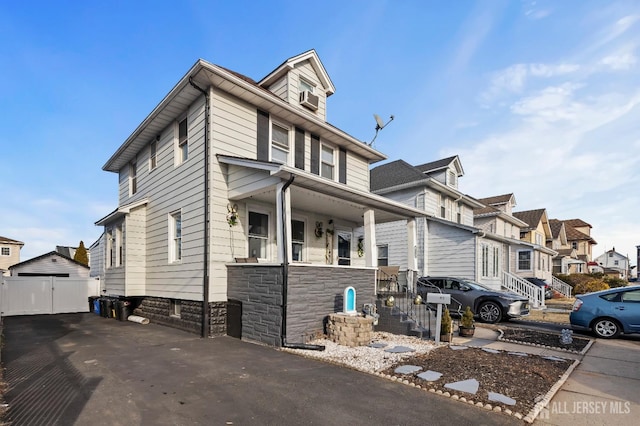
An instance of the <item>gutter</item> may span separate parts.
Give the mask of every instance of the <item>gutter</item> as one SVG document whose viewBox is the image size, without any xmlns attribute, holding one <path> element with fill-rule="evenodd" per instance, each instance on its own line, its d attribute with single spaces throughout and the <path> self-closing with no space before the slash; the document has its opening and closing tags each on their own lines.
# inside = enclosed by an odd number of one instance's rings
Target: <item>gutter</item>
<svg viewBox="0 0 640 426">
<path fill-rule="evenodd" d="M 286 339 L 287 311 L 288 276 L 289 267 L 288 256 L 287 231 L 287 226 L 286 226 L 288 219 L 285 213 L 285 192 L 295 179 L 295 175 L 291 174 L 290 177 L 281 189 L 282 230 L 283 234 L 283 260 L 282 269 L 283 273 L 282 302 L 282 311 L 281 342 L 281 346 L 285 348 L 302 349 L 322 351 L 326 350 L 324 345 L 316 345 L 301 343 L 288 343 Z"/>
<path fill-rule="evenodd" d="M 204 149 L 205 153 L 204 158 L 205 163 L 204 172 L 204 234 L 203 271 L 203 308 L 201 337 L 205 338 L 209 337 L 210 331 L 209 289 L 209 258 L 208 254 L 209 248 L 209 159 L 209 128 L 210 104 L 209 93 L 197 85 L 193 81 L 193 77 L 189 77 L 189 84 L 205 96 L 205 113 L 204 136 Z"/>
</svg>

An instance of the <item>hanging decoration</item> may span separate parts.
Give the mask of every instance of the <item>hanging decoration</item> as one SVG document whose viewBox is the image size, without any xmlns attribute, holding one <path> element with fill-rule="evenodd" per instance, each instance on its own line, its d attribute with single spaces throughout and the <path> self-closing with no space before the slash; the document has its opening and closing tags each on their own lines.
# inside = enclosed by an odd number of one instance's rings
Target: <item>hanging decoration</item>
<svg viewBox="0 0 640 426">
<path fill-rule="evenodd" d="M 328 222 L 328 226 L 326 230 L 325 249 L 325 258 L 326 264 L 333 264 L 333 249 L 334 241 L 333 237 L 334 235 L 334 231 L 333 227 L 330 228 L 329 226 L 333 225 L 333 221 L 331 218 Z"/>
<path fill-rule="evenodd" d="M 232 227 L 238 224 L 238 215 L 237 211 L 238 209 L 238 205 L 236 204 L 230 205 L 232 204 L 228 204 L 227 207 L 228 213 L 226 216 L 227 221 L 230 227 Z"/>
<path fill-rule="evenodd" d="M 322 237 L 324 233 L 323 228 L 323 223 L 321 222 L 316 222 L 315 227 L 314 233 L 315 235 L 318 239 Z"/>
<path fill-rule="evenodd" d="M 364 255 L 364 239 L 363 237 L 359 237 L 358 239 L 357 248 L 357 252 L 359 257 L 363 257 Z"/>
</svg>

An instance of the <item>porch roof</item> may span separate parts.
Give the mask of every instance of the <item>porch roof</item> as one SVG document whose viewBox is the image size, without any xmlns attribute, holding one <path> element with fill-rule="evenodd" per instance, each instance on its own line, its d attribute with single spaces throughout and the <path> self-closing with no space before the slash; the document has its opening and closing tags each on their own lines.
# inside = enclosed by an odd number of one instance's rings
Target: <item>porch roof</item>
<svg viewBox="0 0 640 426">
<path fill-rule="evenodd" d="M 363 222 L 363 215 L 366 210 L 375 210 L 375 223 L 382 223 L 418 217 L 431 217 L 423 211 L 372 193 L 347 186 L 295 168 L 281 164 L 231 156 L 218 155 L 219 161 L 232 166 L 257 170 L 263 172 L 255 174 L 251 184 L 244 181 L 242 186 L 229 185 L 229 200 L 239 200 L 249 198 L 274 203 L 278 183 L 286 181 L 293 176 L 294 180 L 290 188 L 293 208 L 306 210 L 331 216 L 339 217 L 359 223 Z"/>
</svg>

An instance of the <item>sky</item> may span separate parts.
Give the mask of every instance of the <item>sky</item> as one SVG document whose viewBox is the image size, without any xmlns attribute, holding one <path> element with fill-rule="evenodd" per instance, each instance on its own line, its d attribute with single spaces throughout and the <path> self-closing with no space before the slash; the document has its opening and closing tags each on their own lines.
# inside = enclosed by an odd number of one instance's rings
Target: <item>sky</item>
<svg viewBox="0 0 640 426">
<path fill-rule="evenodd" d="M 88 248 L 103 232 L 94 223 L 117 208 L 117 175 L 101 169 L 108 159 L 199 58 L 259 80 L 287 59 L 315 48 L 336 89 L 327 104 L 328 122 L 369 144 L 375 135 L 374 113 L 390 122 L 379 134 L 373 146 L 393 160 L 401 159 L 416 165 L 459 154 L 464 170 L 459 190 L 477 198 L 514 193 L 518 211 L 545 208 L 550 218 L 583 220 L 592 225 L 595 257 L 613 248 L 636 263 L 636 245 L 640 245 L 640 63 L 640 1 L 565 0 L 561 1 L 434 0 L 270 1 L 40 1 L 0 2 L 0 129 L 0 235 L 24 242 L 21 261 L 55 250 L 56 245 L 77 246 L 81 239 Z"/>
</svg>

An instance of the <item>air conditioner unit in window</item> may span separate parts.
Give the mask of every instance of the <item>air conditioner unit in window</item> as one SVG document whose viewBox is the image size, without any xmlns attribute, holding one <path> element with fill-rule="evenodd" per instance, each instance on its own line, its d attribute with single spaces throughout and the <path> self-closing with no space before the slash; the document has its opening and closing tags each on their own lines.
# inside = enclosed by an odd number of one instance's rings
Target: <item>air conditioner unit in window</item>
<svg viewBox="0 0 640 426">
<path fill-rule="evenodd" d="M 313 94 L 309 91 L 302 91 L 300 94 L 300 104 L 311 109 L 316 110 L 318 109 L 318 96 Z"/>
</svg>

